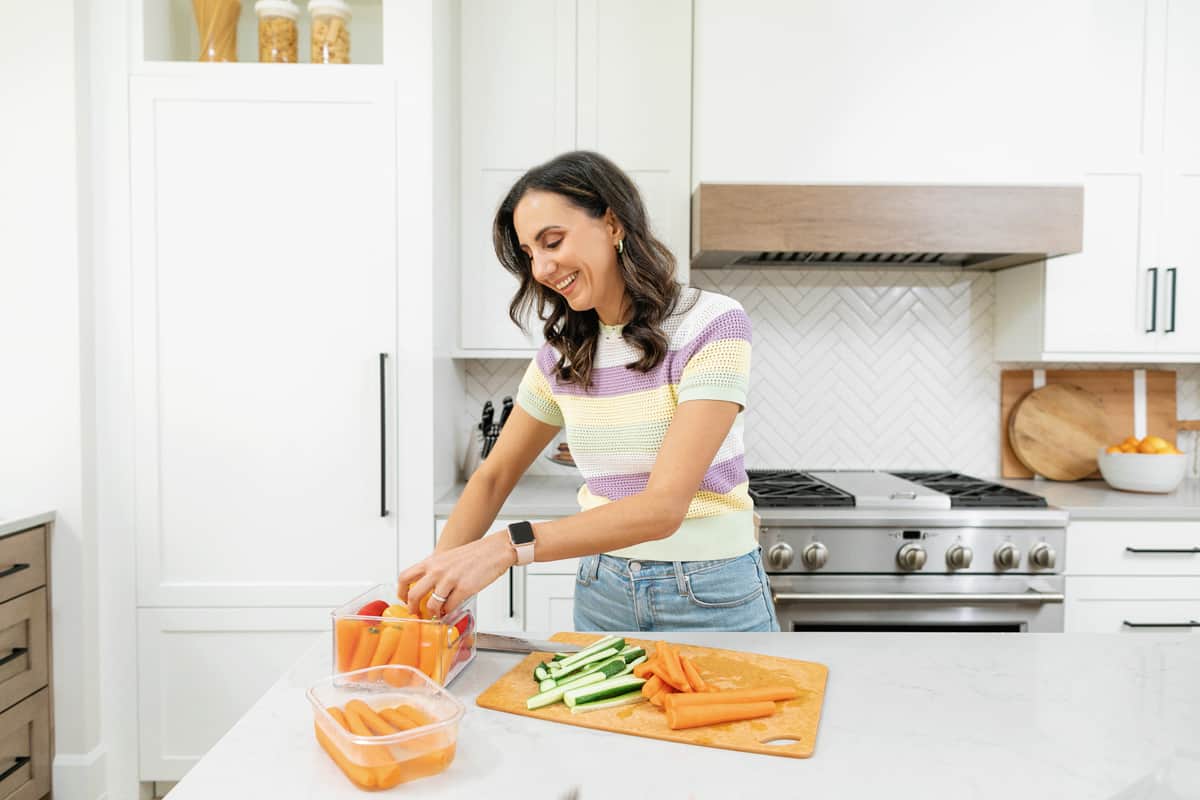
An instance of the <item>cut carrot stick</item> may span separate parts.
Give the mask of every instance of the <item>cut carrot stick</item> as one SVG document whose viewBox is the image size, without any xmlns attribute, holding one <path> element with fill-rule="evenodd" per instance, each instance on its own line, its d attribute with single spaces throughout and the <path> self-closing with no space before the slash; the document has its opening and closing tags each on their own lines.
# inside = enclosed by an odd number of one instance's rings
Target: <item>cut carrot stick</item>
<svg viewBox="0 0 1200 800">
<path fill-rule="evenodd" d="M 418 726 L 408 717 L 400 713 L 395 708 L 385 708 L 378 712 L 387 722 L 399 731 L 411 729 Z"/>
<path fill-rule="evenodd" d="M 363 722 L 373 735 L 382 736 L 393 734 L 399 731 L 362 700 L 355 699 L 346 703 L 347 712 L 353 711 Z"/>
<path fill-rule="evenodd" d="M 635 677 L 644 678 L 648 678 L 652 673 L 657 659 L 650 659 L 645 662 L 640 663 L 633 668 L 633 673 Z"/>
<path fill-rule="evenodd" d="M 378 645 L 369 663 L 370 668 L 388 664 L 398 645 L 402 634 L 399 627 L 388 625 L 383 628 Z M 368 680 L 379 680 L 381 676 L 381 670 L 373 670 L 367 674 Z"/>
<path fill-rule="evenodd" d="M 422 726 L 431 724 L 435 721 L 428 713 L 411 705 L 401 704 L 393 707 L 391 710 L 407 718 L 413 722 L 415 726 Z"/>
<path fill-rule="evenodd" d="M 676 730 L 729 722 L 753 719 L 772 715 L 777 710 L 773 701 L 746 703 L 714 703 L 678 706 L 674 705 L 666 706 L 667 721 L 670 728 Z"/>
<path fill-rule="evenodd" d="M 652 704 L 660 708 L 665 708 L 664 698 L 669 694 L 668 689 L 664 688 L 655 695 L 649 699 Z"/>
<path fill-rule="evenodd" d="M 375 771 L 371 768 L 358 765 L 353 762 L 328 738 L 319 725 L 314 725 L 316 737 L 322 747 L 335 763 L 354 784 L 364 789 L 373 789 L 376 785 Z"/>
<path fill-rule="evenodd" d="M 328 712 L 342 728 L 349 731 L 349 727 L 346 719 L 341 709 L 335 706 L 326 707 L 327 714 Z"/>
<path fill-rule="evenodd" d="M 680 660 L 684 674 L 694 692 L 704 692 L 706 689 L 706 685 L 702 679 L 693 663 L 685 657 L 680 656 Z"/>
<path fill-rule="evenodd" d="M 344 714 L 350 731 L 357 736 L 365 736 L 369 737 L 374 735 L 367 726 L 365 722 L 357 712 L 348 703 L 344 710 Z"/>
<path fill-rule="evenodd" d="M 674 706 L 697 705 L 730 704 L 769 701 L 791 700 L 798 696 L 797 690 L 790 686 L 773 686 L 734 690 L 723 690 L 715 692 L 689 695 L 674 695 L 670 701 Z"/>
<path fill-rule="evenodd" d="M 336 625 L 337 672 L 344 672 L 349 671 L 363 626 L 358 620 L 346 619 L 338 619 Z"/>
<path fill-rule="evenodd" d="M 687 691 L 691 690 L 683 674 L 677 653 L 672 646 L 665 642 L 660 642 L 658 652 L 662 653 L 662 671 L 655 670 L 663 680 L 679 691 Z"/>
<path fill-rule="evenodd" d="M 652 698 L 660 691 L 663 685 L 661 678 L 657 675 L 652 675 L 642 687 L 641 692 L 647 698 Z"/>
<path fill-rule="evenodd" d="M 441 625 L 428 623 L 420 625 L 422 629 L 419 646 L 418 669 L 432 679 L 436 680 L 436 673 L 438 661 L 441 654 L 440 641 L 442 637 Z"/>
<path fill-rule="evenodd" d="M 362 630 L 350 664 L 349 671 L 361 669 L 368 667 L 378 645 L 380 636 L 379 629 L 373 626 L 367 626 Z"/>
</svg>

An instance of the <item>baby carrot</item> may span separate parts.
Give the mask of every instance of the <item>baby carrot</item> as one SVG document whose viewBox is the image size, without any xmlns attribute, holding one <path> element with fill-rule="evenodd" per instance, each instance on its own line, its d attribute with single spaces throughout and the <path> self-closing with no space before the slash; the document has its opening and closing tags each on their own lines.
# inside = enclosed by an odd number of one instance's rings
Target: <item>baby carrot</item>
<svg viewBox="0 0 1200 800">
<path fill-rule="evenodd" d="M 390 724 L 373 709 L 362 700 L 355 699 L 346 703 L 347 712 L 352 711 L 357 714 L 373 735 L 382 736 L 397 733 L 397 729 Z"/>
<path fill-rule="evenodd" d="M 793 699 L 798 696 L 797 690 L 790 686 L 771 686 L 747 689 L 725 690 L 689 695 L 675 695 L 670 702 L 675 706 L 692 705 L 703 705 L 760 702 L 767 701 L 784 701 Z"/>
<path fill-rule="evenodd" d="M 348 731 L 350 730 L 346 719 L 341 709 L 335 706 L 331 706 L 326 708 L 327 713 L 336 720 L 342 728 Z"/>
<path fill-rule="evenodd" d="M 319 725 L 314 725 L 316 737 L 322 747 L 335 763 L 354 784 L 364 789 L 374 789 L 376 784 L 375 772 L 372 768 L 360 766 L 349 760 L 341 750 L 329 740 Z"/>
<path fill-rule="evenodd" d="M 634 677 L 645 678 L 652 674 L 654 667 L 656 663 L 656 659 L 651 659 L 636 665 L 633 669 Z"/>
<path fill-rule="evenodd" d="M 706 689 L 706 685 L 692 662 L 684 656 L 680 656 L 680 660 L 684 674 L 694 692 L 704 692 Z"/>
<path fill-rule="evenodd" d="M 671 705 L 666 707 L 667 720 L 669 728 L 676 730 L 703 726 L 727 722 L 746 720 L 769 716 L 775 712 L 775 704 L 770 701 L 753 703 L 730 703 L 686 705 L 681 706 Z"/>
<path fill-rule="evenodd" d="M 661 689 L 663 685 L 661 678 L 657 675 L 652 675 L 642 687 L 641 692 L 647 698 L 653 698 Z"/>
<path fill-rule="evenodd" d="M 411 729 L 418 726 L 412 720 L 392 708 L 379 709 L 379 715 L 395 728 L 400 731 Z"/>
</svg>

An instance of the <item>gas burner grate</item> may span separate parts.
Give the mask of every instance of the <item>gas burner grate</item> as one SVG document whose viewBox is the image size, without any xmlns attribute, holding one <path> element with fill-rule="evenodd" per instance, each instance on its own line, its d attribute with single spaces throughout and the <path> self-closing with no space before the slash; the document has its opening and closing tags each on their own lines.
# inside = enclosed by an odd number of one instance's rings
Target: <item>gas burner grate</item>
<svg viewBox="0 0 1200 800">
<path fill-rule="evenodd" d="M 889 472 L 895 476 L 951 496 L 951 507 L 1047 507 L 1047 502 L 1043 497 L 996 483 L 949 471 L 914 471 L 910 472 Z"/>
<path fill-rule="evenodd" d="M 855 506 L 853 496 L 806 473 L 789 470 L 748 470 L 750 496 L 757 507 L 780 507 L 793 506 L 824 507 Z"/>
</svg>

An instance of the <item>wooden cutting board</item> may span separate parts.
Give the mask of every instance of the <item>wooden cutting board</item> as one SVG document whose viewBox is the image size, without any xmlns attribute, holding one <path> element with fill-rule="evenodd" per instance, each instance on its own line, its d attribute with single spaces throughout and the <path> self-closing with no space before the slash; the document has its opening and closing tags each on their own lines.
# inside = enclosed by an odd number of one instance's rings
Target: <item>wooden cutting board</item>
<svg viewBox="0 0 1200 800">
<path fill-rule="evenodd" d="M 1107 445 L 1107 420 L 1099 397 L 1073 384 L 1052 384 L 1034 390 L 1024 397 L 1010 416 L 1009 442 L 1018 459 L 1030 470 L 1053 480 L 1064 481 L 1080 480 L 1097 469 L 1097 451 Z"/>
<path fill-rule="evenodd" d="M 829 668 L 822 664 L 745 652 L 678 644 L 679 653 L 691 658 L 704 679 L 723 689 L 770 685 L 793 685 L 801 691 L 795 700 L 777 703 L 777 711 L 771 717 L 675 731 L 667 726 L 664 711 L 647 702 L 625 707 L 574 714 L 562 703 L 531 711 L 526 708 L 526 700 L 538 691 L 531 673 L 539 662 L 549 659 L 549 654 L 531 654 L 477 697 L 476 703 L 484 708 L 578 726 L 676 742 L 762 754 L 800 758 L 810 757 L 814 750 Z M 566 632 L 553 635 L 551 640 L 588 645 L 600 638 L 595 634 Z M 625 641 L 653 650 L 653 641 L 629 638 Z M 775 739 L 787 740 L 779 744 L 766 744 Z"/>
<path fill-rule="evenodd" d="M 1071 384 L 1086 390 L 1099 397 L 1107 424 L 1106 444 L 1118 443 L 1135 432 L 1134 370 L 1061 370 L 1045 370 L 1045 385 Z M 1013 450 L 1008 435 L 1012 412 L 1026 395 L 1034 389 L 1034 371 L 1027 370 L 1003 370 L 1001 374 L 1001 426 L 1002 476 L 1008 478 L 1031 478 L 1035 473 L 1024 465 Z M 1170 442 L 1175 442 L 1178 429 L 1176 399 L 1176 375 L 1174 371 L 1146 370 L 1146 434 L 1160 436 Z M 1094 472 L 1086 477 L 1100 477 Z"/>
</svg>

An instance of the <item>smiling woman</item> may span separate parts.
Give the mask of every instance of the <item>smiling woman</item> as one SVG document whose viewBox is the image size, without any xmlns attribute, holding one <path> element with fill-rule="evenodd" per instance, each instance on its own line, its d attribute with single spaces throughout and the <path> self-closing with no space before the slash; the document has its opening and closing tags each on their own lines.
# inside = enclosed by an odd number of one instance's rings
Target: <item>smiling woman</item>
<svg viewBox="0 0 1200 800">
<path fill-rule="evenodd" d="M 642 200 L 633 182 L 607 158 L 591 152 L 571 152 L 529 171 L 513 186 L 497 212 L 492 233 L 498 258 L 520 283 L 509 312 L 516 324 L 532 309 L 543 322 L 545 343 L 529 366 L 519 388 L 516 407 L 489 457 L 470 479 L 432 555 L 399 574 L 400 598 L 432 592 L 431 611 L 449 612 L 516 564 L 581 557 L 575 597 L 575 628 L 582 630 L 655 631 L 689 629 L 772 631 L 778 627 L 753 529 L 753 509 L 745 470 L 741 411 L 745 408 L 750 358 L 750 323 L 742 307 L 731 298 L 681 286 L 674 281 L 674 256 L 651 232 Z M 579 490 L 580 513 L 548 523 L 519 523 L 484 536 L 517 481 L 550 440 L 563 428 L 585 483 Z"/>
</svg>

